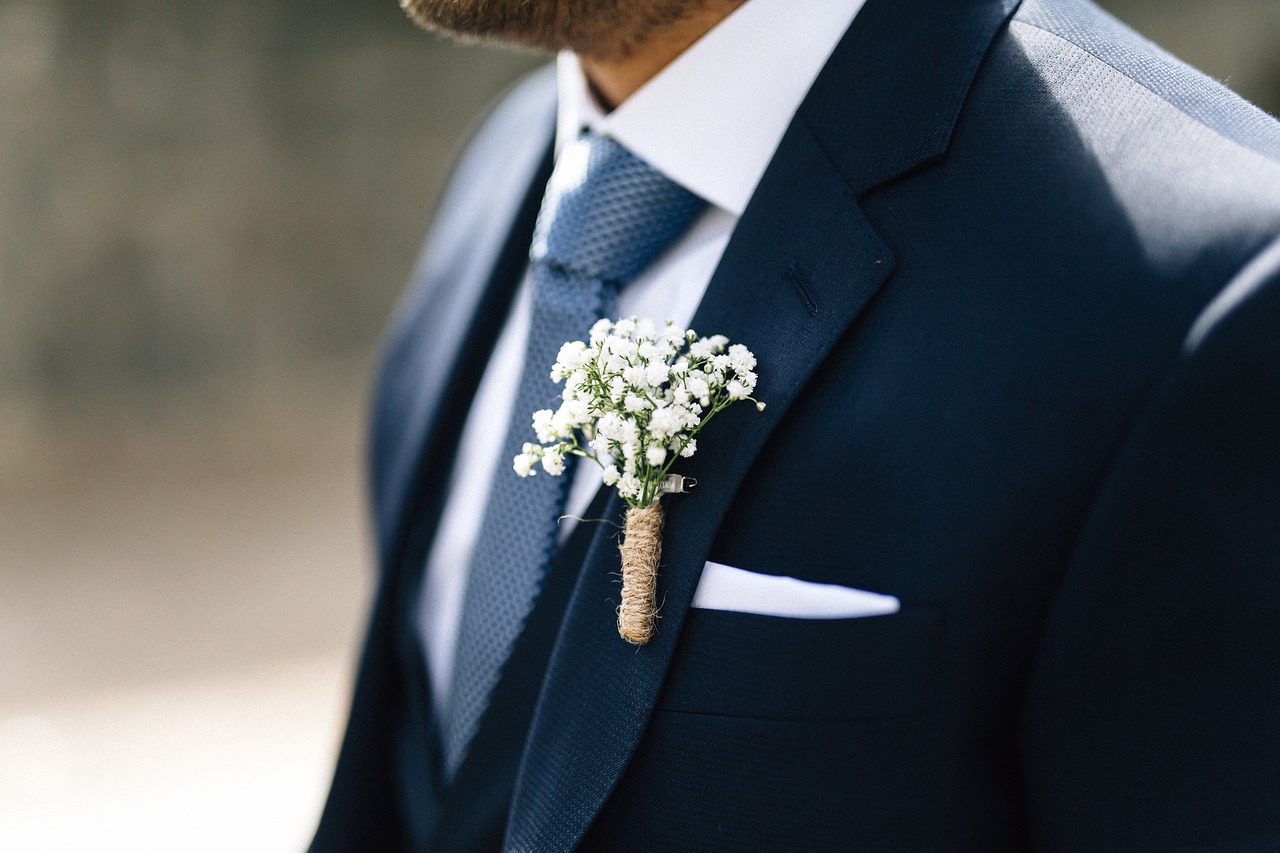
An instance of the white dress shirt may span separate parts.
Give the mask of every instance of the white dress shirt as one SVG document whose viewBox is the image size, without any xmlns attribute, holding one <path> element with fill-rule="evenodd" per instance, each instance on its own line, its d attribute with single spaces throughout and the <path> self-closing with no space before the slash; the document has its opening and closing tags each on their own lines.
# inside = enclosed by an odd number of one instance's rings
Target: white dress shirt
<svg viewBox="0 0 1280 853">
<path fill-rule="evenodd" d="M 619 294 L 617 316 L 637 316 L 687 327 L 736 225 L 802 99 L 865 0 L 748 0 L 610 113 L 604 114 L 592 98 L 575 55 L 565 52 L 558 59 L 557 153 L 586 127 L 615 140 L 710 204 L 690 230 Z M 436 712 L 443 714 L 447 701 L 467 575 L 496 464 L 510 467 L 511 459 L 498 459 L 514 406 L 530 319 L 530 277 L 526 276 L 489 362 L 464 425 L 444 511 L 430 551 L 417 615 Z M 599 468 L 584 461 L 576 469 L 560 534 L 562 542 L 602 484 Z M 716 334 L 716 329 L 696 329 L 701 334 Z"/>
</svg>

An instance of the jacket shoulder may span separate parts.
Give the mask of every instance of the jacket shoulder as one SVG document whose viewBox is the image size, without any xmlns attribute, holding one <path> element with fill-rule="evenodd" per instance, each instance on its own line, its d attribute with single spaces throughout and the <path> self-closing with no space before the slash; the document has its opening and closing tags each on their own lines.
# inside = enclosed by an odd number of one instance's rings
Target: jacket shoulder
<svg viewBox="0 0 1280 853">
<path fill-rule="evenodd" d="M 403 340 L 406 327 L 416 326 L 436 286 L 466 282 L 476 285 L 483 283 L 500 245 L 512 225 L 523 198 L 547 151 L 555 125 L 556 95 L 554 67 L 545 66 L 520 79 L 475 122 L 436 201 L 431 226 L 410 279 L 409 286 L 396 309 L 386 336 L 384 360 L 395 361 L 395 349 Z"/>
<path fill-rule="evenodd" d="M 468 196 L 492 182 L 510 180 L 512 159 L 523 161 L 540 157 L 547 145 L 554 121 L 557 102 L 554 66 L 543 66 L 520 79 L 494 101 L 473 125 L 439 199 L 434 219 L 438 223 L 444 219 L 444 214 L 456 207 Z"/>
<path fill-rule="evenodd" d="M 1159 48 L 1086 0 L 1025 0 L 992 50 L 971 101 L 986 133 L 1023 141 L 1013 146 L 1003 168 L 1019 174 L 1028 169 L 1054 175 L 1059 184 L 1081 183 L 1091 175 L 1096 205 L 1117 211 L 1137 250 L 1173 279 L 1211 258 L 1220 284 L 1280 234 L 1280 123 L 1210 78 Z"/>
<path fill-rule="evenodd" d="M 369 437 L 370 483 L 378 525 L 380 554 L 389 555 L 400 507 L 408 495 L 427 428 L 444 400 L 456 359 L 460 356 L 475 317 L 483 315 L 495 281 L 505 282 L 502 263 L 515 233 L 526 227 L 530 195 L 545 165 L 553 131 L 556 104 L 554 70 L 546 67 L 520 81 L 478 122 L 438 200 L 431 229 L 411 279 L 386 332 L 372 400 L 372 422 Z"/>
<path fill-rule="evenodd" d="M 1048 64 L 1045 70 L 1052 75 L 1072 67 L 1103 66 L 1184 115 L 1187 119 L 1274 162 L 1280 163 L 1280 124 L 1277 120 L 1137 33 L 1088 0 L 1024 0 L 1011 24 L 1011 35 Z M 1106 86 L 1106 80 L 1098 79 L 1098 86 Z"/>
</svg>

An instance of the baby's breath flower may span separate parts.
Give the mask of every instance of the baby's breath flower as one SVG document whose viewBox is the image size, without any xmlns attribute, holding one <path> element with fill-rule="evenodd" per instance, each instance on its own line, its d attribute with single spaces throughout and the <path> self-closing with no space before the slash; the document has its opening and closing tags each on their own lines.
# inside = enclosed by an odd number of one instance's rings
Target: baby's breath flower
<svg viewBox="0 0 1280 853">
<path fill-rule="evenodd" d="M 588 425 L 591 418 L 589 400 L 576 397 L 567 401 L 562 405 L 561 409 L 567 422 L 577 428 L 582 428 Z"/>
<path fill-rule="evenodd" d="M 663 440 L 678 433 L 684 426 L 685 420 L 680 416 L 678 407 L 672 406 L 660 406 L 653 411 L 649 421 L 649 430 L 652 435 L 660 440 Z"/>
<path fill-rule="evenodd" d="M 642 387 L 646 385 L 646 369 L 644 364 L 635 364 L 628 366 L 622 370 L 622 377 L 627 384 L 634 388 Z"/>
<path fill-rule="evenodd" d="M 552 417 L 550 430 L 558 438 L 569 438 L 575 429 L 580 428 L 581 424 L 573 417 L 573 413 L 570 408 L 580 401 L 570 401 L 561 406 Z"/>
<path fill-rule="evenodd" d="M 513 467 L 518 476 L 523 478 L 534 475 L 536 471 L 533 467 L 542 456 L 544 451 L 543 447 L 536 443 L 528 442 L 523 444 L 521 453 L 513 458 Z"/>
<path fill-rule="evenodd" d="M 541 464 L 544 470 L 551 476 L 557 476 L 563 473 L 565 468 L 563 454 L 559 452 L 552 451 L 544 453 L 541 459 Z"/>
<path fill-rule="evenodd" d="M 613 325 L 610 320 L 602 318 L 592 325 L 589 334 L 589 339 L 593 348 L 597 346 L 604 341 L 608 334 L 612 331 Z"/>
<path fill-rule="evenodd" d="M 558 432 L 552 425 L 553 413 L 551 409 L 544 409 L 534 412 L 532 418 L 532 425 L 539 442 L 544 444 L 550 442 L 555 438 L 559 437 Z"/>
<path fill-rule="evenodd" d="M 616 356 L 628 361 L 635 359 L 638 355 L 638 345 L 632 340 L 625 338 L 615 338 L 609 338 L 608 348 L 610 352 Z"/>
<path fill-rule="evenodd" d="M 513 467 L 515 472 L 519 477 L 524 478 L 528 477 L 535 473 L 533 469 L 534 460 L 527 454 L 522 453 L 515 456 L 513 462 Z"/>
<path fill-rule="evenodd" d="M 752 399 L 757 380 L 755 356 L 744 346 L 730 343 L 723 335 L 701 338 L 694 332 L 669 323 L 660 328 L 651 321 L 632 318 L 611 322 L 603 319 L 592 326 L 588 342 L 574 341 L 563 344 L 551 369 L 552 380 L 565 383 L 558 410 L 543 409 L 533 414 L 533 427 L 539 443 L 527 443 L 512 465 L 520 477 L 533 476 L 539 467 L 552 476 L 563 473 L 567 455 L 586 456 L 601 465 L 603 483 L 616 489 L 630 505 L 643 508 L 657 499 L 658 486 L 678 458 L 689 458 L 697 452 L 695 436 L 713 416 L 737 400 Z"/>
<path fill-rule="evenodd" d="M 664 361 L 665 348 L 652 341 L 645 341 L 638 346 L 638 354 L 640 359 L 646 363 L 651 363 L 657 361 Z"/>
<path fill-rule="evenodd" d="M 620 496 L 629 501 L 635 500 L 641 497 L 643 490 L 643 484 L 637 476 L 628 474 L 621 476 L 616 485 Z"/>
<path fill-rule="evenodd" d="M 587 346 L 581 340 L 564 343 L 557 356 L 557 364 L 562 365 L 566 373 L 583 367 L 587 362 L 589 358 Z"/>
</svg>

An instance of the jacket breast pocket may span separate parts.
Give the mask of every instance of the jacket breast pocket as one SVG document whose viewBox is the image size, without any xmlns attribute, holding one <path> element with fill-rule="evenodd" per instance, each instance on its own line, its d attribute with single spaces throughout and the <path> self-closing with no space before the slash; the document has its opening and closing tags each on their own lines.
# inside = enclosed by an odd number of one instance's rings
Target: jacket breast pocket
<svg viewBox="0 0 1280 853">
<path fill-rule="evenodd" d="M 690 609 L 657 707 L 667 711 L 776 719 L 812 720 L 872 718 L 916 714 L 926 709 L 936 675 L 943 613 L 937 608 L 914 606 L 891 615 L 846 619 L 800 619 L 714 610 Z"/>
</svg>

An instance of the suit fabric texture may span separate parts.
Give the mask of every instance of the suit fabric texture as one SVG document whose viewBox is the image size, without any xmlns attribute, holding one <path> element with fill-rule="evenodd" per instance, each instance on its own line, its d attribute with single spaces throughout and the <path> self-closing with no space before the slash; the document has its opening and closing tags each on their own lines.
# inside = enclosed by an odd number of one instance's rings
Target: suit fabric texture
<svg viewBox="0 0 1280 853">
<path fill-rule="evenodd" d="M 691 325 L 748 345 L 758 357 L 763 414 L 743 405 L 719 415 L 682 471 L 700 487 L 668 503 L 657 636 L 637 650 L 615 633 L 617 546 L 608 525 L 580 525 L 561 552 L 453 787 L 441 790 L 423 667 L 409 619 L 461 421 L 519 279 L 547 170 L 555 106 L 552 74 L 533 75 L 489 114 L 456 169 L 412 285 L 391 327 L 374 403 L 370 468 L 381 576 L 336 777 L 312 850 L 707 851 L 1256 851 L 1280 849 L 1280 259 L 1280 125 L 1079 0 L 868 0 L 805 99 L 742 217 Z M 806 620 L 689 608 L 705 561 L 895 595 L 901 612 L 863 619 Z M 620 519 L 620 500 L 601 493 L 591 515 Z"/>
</svg>

